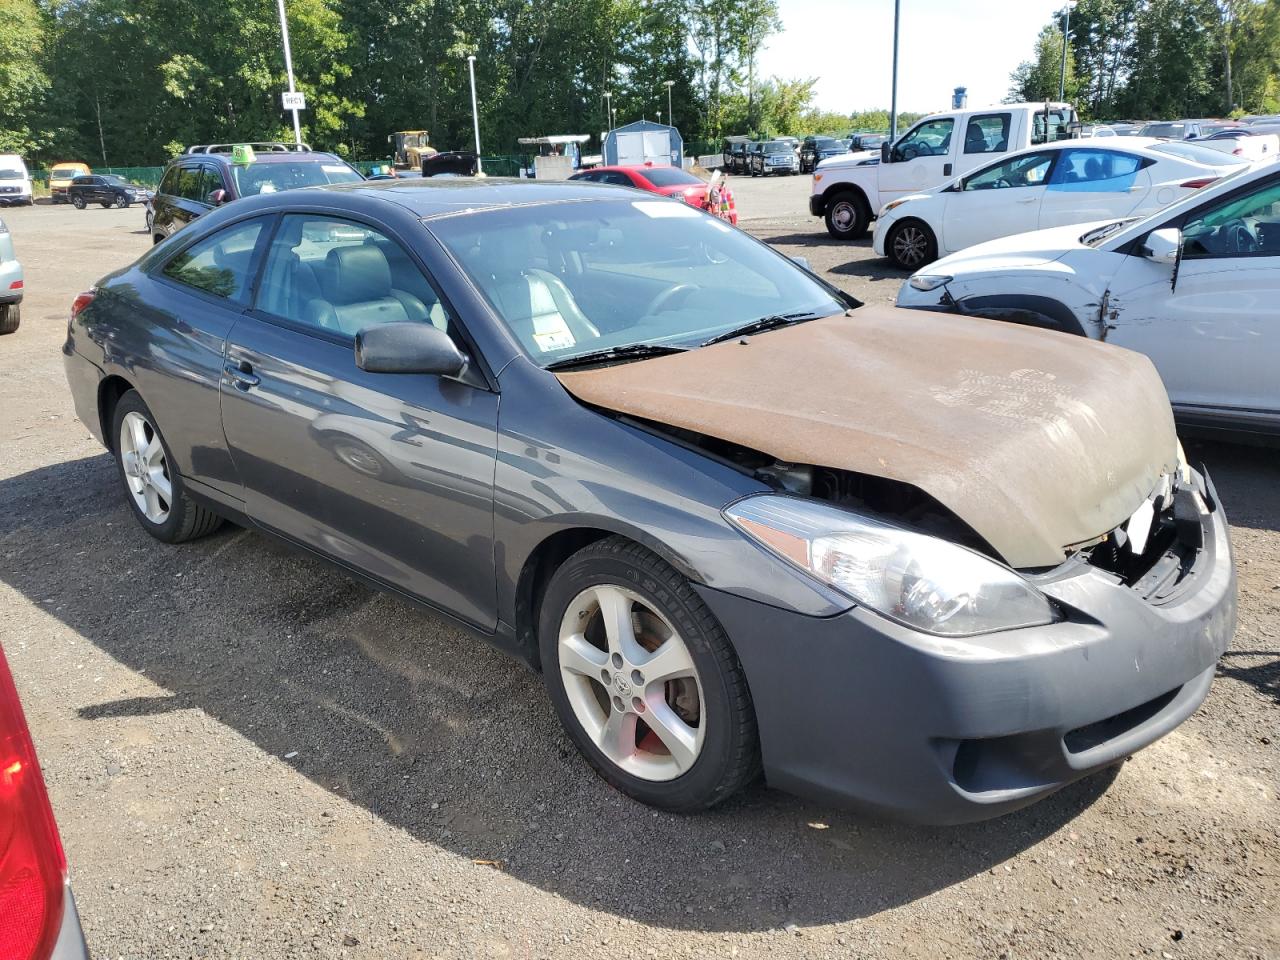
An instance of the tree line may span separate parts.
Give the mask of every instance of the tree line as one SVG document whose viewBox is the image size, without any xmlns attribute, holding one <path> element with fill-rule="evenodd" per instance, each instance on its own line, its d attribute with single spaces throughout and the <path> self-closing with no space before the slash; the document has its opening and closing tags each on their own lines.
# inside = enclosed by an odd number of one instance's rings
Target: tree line
<svg viewBox="0 0 1280 960">
<path fill-rule="evenodd" d="M 772 0 L 287 0 L 296 86 L 307 95 L 302 134 L 311 144 L 362 160 L 387 156 L 390 131 L 425 128 L 438 149 L 470 149 L 473 139 L 467 56 L 474 55 L 482 147 L 487 155 L 516 153 L 518 137 L 608 130 L 611 109 L 619 124 L 642 118 L 672 120 L 688 140 L 711 140 L 733 132 L 762 136 L 822 132 L 842 135 L 867 124 L 888 125 L 883 110 L 869 115 L 821 113 L 813 108 L 813 79 L 761 77 L 756 63 L 765 41 L 782 28 Z M 291 118 L 281 107 L 280 95 L 287 85 L 275 2 L 262 0 L 0 0 L 0 152 L 22 152 L 34 163 L 77 158 L 105 166 L 156 165 L 191 143 L 291 139 Z"/>
<path fill-rule="evenodd" d="M 1079 0 L 1070 11 L 1065 94 L 1086 119 L 1173 119 L 1280 113 L 1280 0 Z M 1009 100 L 1037 101 L 1058 98 L 1065 18 L 1060 14 L 1041 30 L 1032 58 L 1019 65 L 1011 77 Z"/>
</svg>

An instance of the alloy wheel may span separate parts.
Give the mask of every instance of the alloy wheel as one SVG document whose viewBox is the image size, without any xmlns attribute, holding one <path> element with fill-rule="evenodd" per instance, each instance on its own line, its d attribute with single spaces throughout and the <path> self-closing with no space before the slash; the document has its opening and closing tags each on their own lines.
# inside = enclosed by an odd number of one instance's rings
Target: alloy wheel
<svg viewBox="0 0 1280 960">
<path fill-rule="evenodd" d="M 908 224 L 898 229 L 893 238 L 892 247 L 895 260 L 902 266 L 909 269 L 922 265 L 926 258 L 928 246 L 928 238 L 922 228 Z"/>
<path fill-rule="evenodd" d="M 120 458 L 129 491 L 138 509 L 152 524 L 162 524 L 169 518 L 172 502 L 172 484 L 164 451 L 158 433 L 142 414 L 130 411 L 122 420 L 119 441 Z"/>
<path fill-rule="evenodd" d="M 558 635 L 559 674 L 576 719 L 596 747 L 618 768 L 636 777 L 652 781 L 669 781 L 687 772 L 698 759 L 705 737 L 702 687 L 690 651 L 672 624 L 637 593 L 613 584 L 599 584 L 580 592 L 566 609 Z"/>
</svg>

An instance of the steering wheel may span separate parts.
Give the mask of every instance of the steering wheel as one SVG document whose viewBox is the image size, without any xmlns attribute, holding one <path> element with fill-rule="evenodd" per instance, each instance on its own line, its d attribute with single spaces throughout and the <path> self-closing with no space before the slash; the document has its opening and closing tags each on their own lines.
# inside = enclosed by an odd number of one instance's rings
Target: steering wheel
<svg viewBox="0 0 1280 960">
<path fill-rule="evenodd" d="M 1220 235 L 1224 238 L 1227 252 L 1239 254 L 1249 254 L 1257 251 L 1260 245 L 1256 237 L 1245 222 L 1241 219 L 1236 219 L 1224 224 L 1220 230 Z"/>
<path fill-rule="evenodd" d="M 648 316 L 673 308 L 677 300 L 682 300 L 701 288 L 695 284 L 683 282 L 660 292 L 650 302 L 646 308 L 643 315 Z"/>
<path fill-rule="evenodd" d="M 994 181 L 993 186 L 995 188 L 1012 188 L 1013 184 L 1006 178 L 1001 178 Z"/>
<path fill-rule="evenodd" d="M 908 161 L 914 159 L 921 154 L 919 148 L 916 144 L 908 144 L 901 147 L 899 152 L 904 161 Z"/>
</svg>

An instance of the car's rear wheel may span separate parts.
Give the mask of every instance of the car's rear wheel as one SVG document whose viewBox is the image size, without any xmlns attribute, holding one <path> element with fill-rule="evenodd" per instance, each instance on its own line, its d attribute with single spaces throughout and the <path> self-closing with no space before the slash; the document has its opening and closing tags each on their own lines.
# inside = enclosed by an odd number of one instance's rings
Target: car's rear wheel
<svg viewBox="0 0 1280 960">
<path fill-rule="evenodd" d="M 190 498 L 151 413 L 136 391 L 130 390 L 122 396 L 116 406 L 113 418 L 114 450 L 120 477 L 126 493 L 126 501 L 145 530 L 157 539 L 167 543 L 179 543 L 198 538 L 214 531 L 223 522 L 220 516 Z"/>
<path fill-rule="evenodd" d="M 72 198 L 72 203 L 76 209 L 84 210 L 87 205 L 83 197 L 77 195 Z"/>
<path fill-rule="evenodd" d="M 933 232 L 924 222 L 917 220 L 906 220 L 893 225 L 886 238 L 885 247 L 887 254 L 894 264 L 905 270 L 914 271 L 932 262 L 937 259 L 937 241 Z"/>
<path fill-rule="evenodd" d="M 17 303 L 0 306 L 0 335 L 12 334 L 19 328 L 21 319 L 20 304 L 15 304 Z"/>
<path fill-rule="evenodd" d="M 609 537 L 578 551 L 555 572 L 542 601 L 539 634 L 544 678 L 559 717 L 580 751 L 603 778 L 633 798 L 653 806 L 681 812 L 708 808 L 733 794 L 759 774 L 759 753 L 754 712 L 745 679 L 727 635 L 685 577 L 646 549 L 621 537 Z"/>
<path fill-rule="evenodd" d="M 865 236 L 870 222 L 870 211 L 864 198 L 856 192 L 846 191 L 834 195 L 826 202 L 825 223 L 830 235 L 840 240 L 856 240 Z"/>
</svg>

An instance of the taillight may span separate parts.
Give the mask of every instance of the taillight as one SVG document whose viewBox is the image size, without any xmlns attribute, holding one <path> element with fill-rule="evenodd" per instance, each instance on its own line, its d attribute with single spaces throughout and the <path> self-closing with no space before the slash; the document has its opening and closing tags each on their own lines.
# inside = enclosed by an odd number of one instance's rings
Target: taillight
<svg viewBox="0 0 1280 960">
<path fill-rule="evenodd" d="M 20 702 L 7 663 L 0 652 L 0 960 L 43 960 L 50 956 L 60 930 L 64 907 L 65 857 Z"/>
<path fill-rule="evenodd" d="M 1199 178 L 1190 180 L 1183 182 L 1180 186 L 1187 189 L 1200 189 L 1217 181 L 1218 177 L 1209 177 L 1207 178 Z"/>
<path fill-rule="evenodd" d="M 9 290 L 18 290 L 24 288 L 24 280 L 13 280 L 9 285 Z"/>
<path fill-rule="evenodd" d="M 71 309 L 71 319 L 74 320 L 80 313 L 85 308 L 94 300 L 97 291 L 91 290 L 78 294 L 73 302 Z"/>
</svg>

